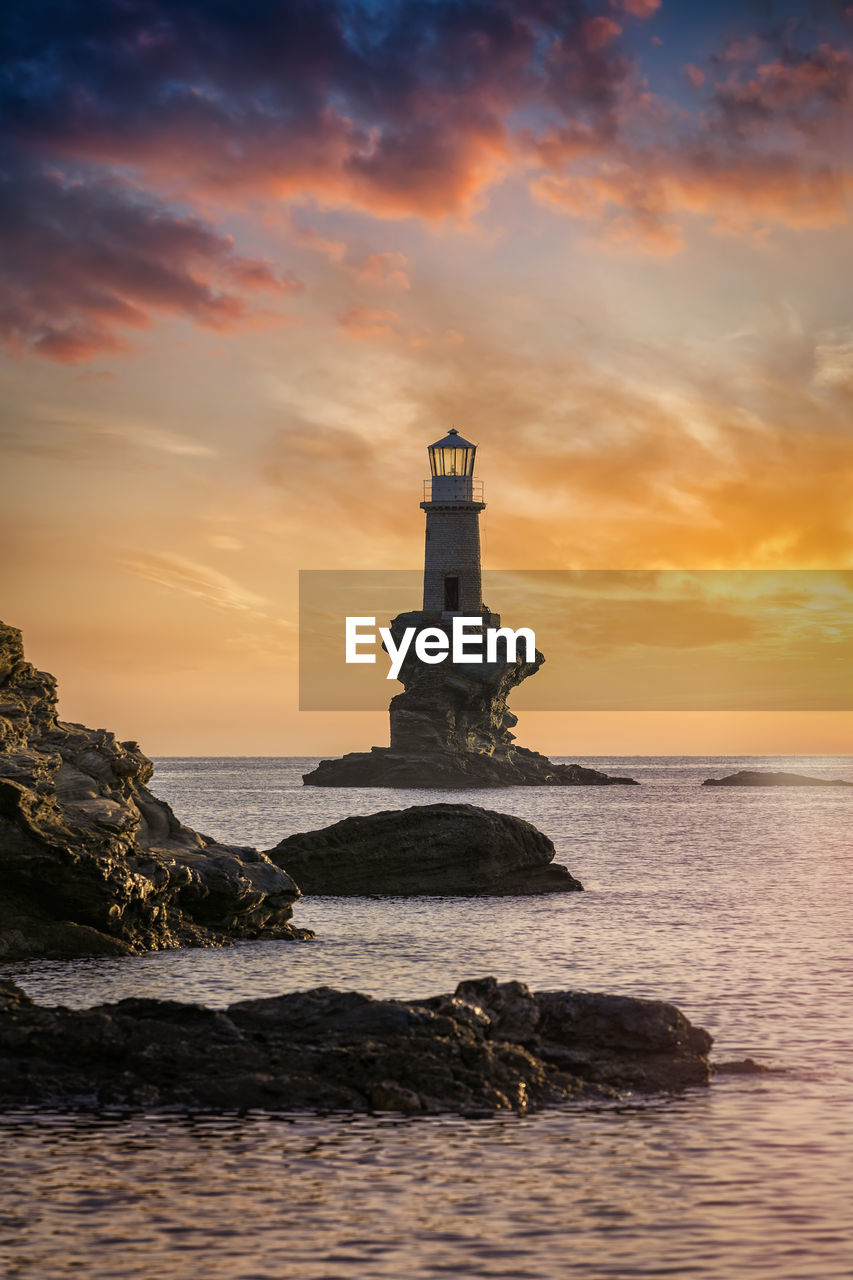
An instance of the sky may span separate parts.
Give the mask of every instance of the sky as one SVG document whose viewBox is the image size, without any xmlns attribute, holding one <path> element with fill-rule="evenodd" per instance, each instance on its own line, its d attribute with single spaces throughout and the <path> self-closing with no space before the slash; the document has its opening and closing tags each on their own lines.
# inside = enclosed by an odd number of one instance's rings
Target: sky
<svg viewBox="0 0 853 1280">
<path fill-rule="evenodd" d="M 384 714 L 298 711 L 298 570 L 415 569 L 422 563 L 425 447 L 454 424 L 479 446 L 478 471 L 486 486 L 485 567 L 498 570 L 843 570 L 851 567 L 853 352 L 850 209 L 853 181 L 853 6 L 842 3 L 695 3 L 677 0 L 329 0 L 11 0 L 1 15 L 0 251 L 2 619 L 23 629 L 29 658 L 59 676 L 63 715 L 137 739 L 150 754 L 332 754 L 388 741 Z M 528 711 L 517 729 L 524 744 L 562 755 L 853 752 L 851 714 L 838 711 Z M 684 641 L 699 665 L 713 658 L 711 633 Z"/>
</svg>

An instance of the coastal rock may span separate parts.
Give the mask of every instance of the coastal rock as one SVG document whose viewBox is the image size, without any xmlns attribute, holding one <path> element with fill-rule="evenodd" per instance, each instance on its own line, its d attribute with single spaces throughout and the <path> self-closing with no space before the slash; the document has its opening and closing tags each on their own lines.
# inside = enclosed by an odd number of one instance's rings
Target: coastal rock
<svg viewBox="0 0 853 1280">
<path fill-rule="evenodd" d="M 513 689 L 539 670 L 545 659 L 538 649 L 531 663 L 519 655 L 514 662 L 425 664 L 409 651 L 398 676 L 405 689 L 390 702 L 390 746 L 323 761 L 303 777 L 305 785 L 345 787 L 466 788 L 537 786 L 637 785 L 632 778 L 613 776 L 575 764 L 559 764 L 534 751 L 515 745 L 512 730 L 518 719 L 508 708 L 508 698 Z M 389 626 L 396 645 L 407 627 L 442 626 L 441 621 L 417 611 L 398 615 Z"/>
<path fill-rule="evenodd" d="M 711 1037 L 669 1003 L 573 991 L 533 993 L 525 985 L 484 978 L 461 983 L 454 994 L 413 1001 L 375 999 L 365 994 L 324 988 L 235 1003 L 223 1011 L 165 1000 L 132 999 L 81 1011 L 35 1006 L 14 983 L 0 981 L 0 1106 L 121 1106 L 332 1111 L 481 1114 L 510 1109 L 520 1112 L 587 1098 L 618 1098 L 626 1092 L 671 1091 L 709 1083 Z"/>
<path fill-rule="evenodd" d="M 306 894 L 340 896 L 391 895 L 489 895 L 534 894 L 581 890 L 583 886 L 562 866 L 552 863 L 556 852 L 550 839 L 527 821 L 467 804 L 434 804 L 347 818 L 323 829 L 288 837 L 267 853 L 274 862 L 288 868 Z"/>
<path fill-rule="evenodd" d="M 299 889 L 287 873 L 255 849 L 226 846 L 181 824 L 168 806 L 146 788 L 154 768 L 135 742 L 118 742 L 112 733 L 56 719 L 56 681 L 25 661 L 20 631 L 0 623 L 0 960 L 36 956 L 63 958 L 86 954 L 126 954 L 185 945 L 215 945 L 242 938 L 312 936 L 290 924 Z"/>
<path fill-rule="evenodd" d="M 766 787 L 811 786 L 852 787 L 853 782 L 837 779 L 826 779 L 786 772 L 758 771 L 743 770 L 735 774 L 720 778 L 705 779 L 702 786 L 762 786 Z"/>
</svg>

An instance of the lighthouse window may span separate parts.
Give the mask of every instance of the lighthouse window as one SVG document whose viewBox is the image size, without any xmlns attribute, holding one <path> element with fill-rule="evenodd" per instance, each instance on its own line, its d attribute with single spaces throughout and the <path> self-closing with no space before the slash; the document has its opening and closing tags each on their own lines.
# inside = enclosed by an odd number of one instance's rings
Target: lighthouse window
<svg viewBox="0 0 853 1280">
<path fill-rule="evenodd" d="M 459 580 L 458 576 L 446 576 L 444 580 L 444 612 L 454 612 L 459 610 Z"/>
</svg>

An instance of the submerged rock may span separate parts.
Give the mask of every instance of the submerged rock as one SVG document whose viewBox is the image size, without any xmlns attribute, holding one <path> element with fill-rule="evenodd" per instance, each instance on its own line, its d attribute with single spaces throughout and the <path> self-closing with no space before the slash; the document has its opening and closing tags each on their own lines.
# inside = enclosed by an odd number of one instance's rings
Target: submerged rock
<svg viewBox="0 0 853 1280">
<path fill-rule="evenodd" d="M 323 988 L 233 1004 L 223 1011 L 165 1000 L 131 999 L 82 1011 L 35 1006 L 14 983 L 0 981 L 0 1107 L 69 1105 L 336 1111 L 477 1114 L 511 1109 L 519 1112 L 586 1098 L 617 1098 L 627 1091 L 660 1092 L 709 1083 L 711 1037 L 668 1002 L 572 991 L 533 993 L 522 983 L 484 978 L 460 983 L 454 994 L 413 1001 L 376 999 L 359 993 Z"/>
<path fill-rule="evenodd" d="M 345 787 L 465 788 L 537 786 L 637 785 L 634 779 L 609 775 L 580 765 L 555 763 L 539 753 L 515 745 L 512 729 L 518 721 L 506 702 L 513 689 L 539 670 L 545 659 L 538 649 L 531 663 L 520 656 L 514 661 L 425 664 L 409 650 L 398 676 L 405 689 L 390 701 L 390 747 L 348 754 L 339 759 L 324 760 L 302 778 L 306 785 Z M 443 626 L 440 620 L 416 611 L 399 615 L 390 624 L 396 644 L 407 627 Z"/>
<path fill-rule="evenodd" d="M 185 945 L 213 945 L 250 937 L 294 938 L 312 936 L 290 924 L 299 889 L 287 873 L 254 849 L 222 845 L 180 823 L 169 807 L 146 788 L 154 767 L 135 742 L 118 742 L 112 733 L 57 720 L 55 679 L 25 661 L 20 631 L 0 623 L 0 960 L 38 956 L 61 958 L 85 954 L 126 954 Z"/>
<path fill-rule="evenodd" d="M 703 786 L 823 786 L 852 787 L 853 782 L 837 779 L 826 779 L 786 772 L 758 771 L 743 770 L 735 774 L 720 778 L 704 779 Z"/>
<path fill-rule="evenodd" d="M 582 890 L 582 885 L 562 866 L 553 864 L 555 849 L 550 839 L 533 825 L 518 818 L 465 804 L 434 804 L 347 818 L 323 829 L 288 837 L 267 853 L 274 862 L 289 869 L 306 894 L 341 896 L 388 895 L 489 895 L 534 894 Z"/>
</svg>

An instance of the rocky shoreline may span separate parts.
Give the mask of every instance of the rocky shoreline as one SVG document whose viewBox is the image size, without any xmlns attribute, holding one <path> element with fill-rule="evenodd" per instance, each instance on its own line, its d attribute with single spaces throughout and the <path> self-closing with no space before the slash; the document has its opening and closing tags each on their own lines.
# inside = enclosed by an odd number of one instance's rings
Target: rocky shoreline
<svg viewBox="0 0 853 1280">
<path fill-rule="evenodd" d="M 118 742 L 112 733 L 58 720 L 56 680 L 25 661 L 21 632 L 0 622 L 0 961 L 37 956 L 62 959 L 83 955 L 123 955 L 182 946 L 208 946 L 261 937 L 296 940 L 314 935 L 290 923 L 300 891 L 288 873 L 253 848 L 224 845 L 183 825 L 168 806 L 147 788 L 154 767 L 135 741 Z"/>
<path fill-rule="evenodd" d="M 37 1006 L 12 982 L 0 980 L 0 1107 L 141 1107 L 147 1110 L 236 1109 L 305 1110 L 319 1112 L 399 1112 L 410 1114 L 522 1112 L 589 1099 L 618 1099 L 626 1094 L 667 1092 L 709 1084 L 711 1036 L 666 1002 L 576 991 L 532 992 L 524 984 L 485 978 L 459 983 L 454 993 L 423 1000 L 381 1000 L 355 992 L 322 988 L 265 999 L 242 1000 L 221 1011 L 167 1000 L 131 999 L 78 1011 Z"/>
</svg>

